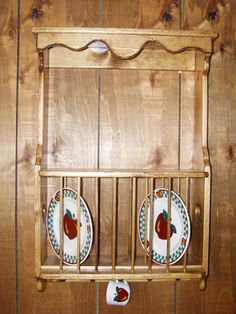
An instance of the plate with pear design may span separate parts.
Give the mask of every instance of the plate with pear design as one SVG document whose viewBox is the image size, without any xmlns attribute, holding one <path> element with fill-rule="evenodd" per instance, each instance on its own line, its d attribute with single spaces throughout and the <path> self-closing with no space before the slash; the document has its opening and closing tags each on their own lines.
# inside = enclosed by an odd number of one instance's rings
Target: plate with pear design
<svg viewBox="0 0 236 314">
<path fill-rule="evenodd" d="M 171 210 L 170 233 L 170 256 L 169 265 L 173 264 L 180 260 L 186 251 L 190 240 L 190 231 L 191 233 L 189 214 L 183 201 L 175 192 L 171 191 Z M 163 265 L 167 263 L 167 232 L 168 210 L 168 190 L 164 188 L 160 188 L 153 191 L 153 227 L 152 250 L 152 259 L 155 263 Z M 150 193 L 147 198 L 143 201 L 139 211 L 138 222 L 138 227 L 139 237 L 142 247 L 145 248 L 145 235 L 147 239 L 147 253 L 149 256 L 150 234 L 150 223 L 149 225 L 150 217 Z M 147 202 L 147 223 L 146 220 L 146 200 Z M 147 225 L 147 233 L 145 231 Z"/>
<path fill-rule="evenodd" d="M 72 189 L 68 188 L 63 188 L 63 202 L 64 206 L 63 225 L 63 262 L 68 265 L 72 265 L 77 264 L 77 198 L 78 196 L 76 191 Z M 49 240 L 52 247 L 56 255 L 60 258 L 60 204 L 61 200 L 60 191 L 56 191 L 51 199 L 48 207 L 47 218 L 47 228 Z M 81 196 L 80 199 L 80 264 L 84 262 L 88 256 L 90 252 L 92 244 L 93 238 L 93 227 L 90 212 L 87 205 Z"/>
</svg>

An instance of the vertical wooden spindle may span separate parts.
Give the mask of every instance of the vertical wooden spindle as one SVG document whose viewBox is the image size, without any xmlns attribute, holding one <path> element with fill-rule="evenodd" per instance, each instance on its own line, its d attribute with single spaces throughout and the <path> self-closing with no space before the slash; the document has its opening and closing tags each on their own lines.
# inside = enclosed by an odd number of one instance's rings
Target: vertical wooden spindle
<svg viewBox="0 0 236 314">
<path fill-rule="evenodd" d="M 180 197 L 181 182 L 181 179 L 179 178 L 177 178 L 177 193 Z"/>
<path fill-rule="evenodd" d="M 135 232 L 136 216 L 136 202 L 137 184 L 137 180 L 134 176 L 134 178 L 132 178 L 132 210 L 131 225 L 132 223 L 131 230 L 131 272 L 134 273 L 135 255 L 135 248 L 136 240 L 135 242 L 136 236 Z"/>
<path fill-rule="evenodd" d="M 99 187 L 100 181 L 98 177 L 96 177 L 95 182 L 96 188 L 95 209 L 96 222 L 95 229 L 95 271 L 98 271 L 99 257 L 99 218 L 100 220 L 99 213 L 99 197 L 100 191 Z"/>
<path fill-rule="evenodd" d="M 129 211 L 128 216 L 128 237 L 127 241 L 128 245 L 128 255 L 131 261 L 131 251 L 132 235 L 132 211 L 133 210 Z M 130 201 L 130 205 L 129 203 L 131 210 L 132 208 L 132 201 L 133 203 L 132 196 L 132 178 L 129 178 L 129 189 Z"/>
<path fill-rule="evenodd" d="M 81 213 L 80 203 L 81 189 L 81 179 L 82 178 L 78 177 L 77 182 L 77 191 L 78 189 L 77 196 L 77 271 L 80 272 L 80 231 Z"/>
<path fill-rule="evenodd" d="M 186 208 L 188 212 L 189 210 L 189 205 L 190 189 L 190 178 L 186 178 Z M 184 255 L 184 272 L 186 272 L 187 261 L 188 249 L 187 249 Z"/>
<path fill-rule="evenodd" d="M 162 177 L 162 188 L 165 188 L 165 179 L 166 178 Z"/>
<path fill-rule="evenodd" d="M 117 242 L 117 178 L 113 178 L 113 196 L 112 215 L 112 272 L 115 273 L 116 264 L 116 260 Z"/>
<path fill-rule="evenodd" d="M 146 197 L 145 204 L 145 227 L 144 244 L 144 249 L 145 247 L 144 254 L 144 258 L 145 266 L 147 263 L 147 259 L 148 239 L 148 216 L 150 217 L 150 215 L 148 215 L 148 197 L 149 192 L 148 185 L 149 181 L 147 177 L 145 180 L 145 193 Z"/>
<path fill-rule="evenodd" d="M 153 234 L 154 230 L 153 226 L 154 222 L 154 178 L 150 178 L 150 209 L 149 234 L 149 271 L 152 271 L 152 257 L 153 239 Z"/>
<path fill-rule="evenodd" d="M 170 239 L 170 231 L 171 213 L 171 188 L 172 178 L 168 178 L 168 212 L 167 229 L 167 248 L 166 265 L 166 271 L 169 272 L 170 256 L 170 244 L 171 246 Z"/>
<path fill-rule="evenodd" d="M 64 177 L 60 177 L 60 273 L 64 272 L 63 271 L 63 260 L 64 242 L 63 244 L 64 236 L 63 220 L 64 216 L 64 197 L 63 193 L 64 185 Z"/>
<path fill-rule="evenodd" d="M 68 185 L 68 178 L 66 176 L 64 179 L 64 187 L 67 187 Z"/>
</svg>

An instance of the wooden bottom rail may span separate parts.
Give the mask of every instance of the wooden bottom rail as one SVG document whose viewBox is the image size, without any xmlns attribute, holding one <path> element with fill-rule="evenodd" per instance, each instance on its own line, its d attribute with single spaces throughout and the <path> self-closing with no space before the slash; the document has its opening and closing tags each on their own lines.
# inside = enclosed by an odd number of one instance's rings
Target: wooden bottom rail
<svg viewBox="0 0 236 314">
<path fill-rule="evenodd" d="M 60 280 L 93 281 L 99 281 L 118 280 L 139 281 L 143 281 L 174 280 L 184 280 L 199 279 L 203 279 L 204 275 L 201 273 L 172 273 L 171 272 L 167 273 L 157 273 L 153 274 L 147 273 L 143 273 L 132 275 L 134 274 L 113 274 L 99 273 L 93 274 L 85 273 L 87 274 L 82 273 L 78 274 L 79 273 L 67 273 L 61 274 L 49 272 L 43 272 L 40 274 L 40 278 L 46 280 Z"/>
</svg>

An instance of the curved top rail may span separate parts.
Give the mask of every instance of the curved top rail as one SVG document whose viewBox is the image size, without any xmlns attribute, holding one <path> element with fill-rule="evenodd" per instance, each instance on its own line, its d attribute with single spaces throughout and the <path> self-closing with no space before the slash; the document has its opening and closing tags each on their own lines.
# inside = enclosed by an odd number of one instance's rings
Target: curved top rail
<svg viewBox="0 0 236 314">
<path fill-rule="evenodd" d="M 172 54 L 178 54 L 185 51 L 194 50 L 202 52 L 204 54 L 213 54 L 213 43 L 218 35 L 212 32 L 180 31 L 159 30 L 149 29 L 123 29 L 101 28 L 55 28 L 51 27 L 47 28 L 42 28 L 33 28 L 33 32 L 37 37 L 37 49 L 42 50 L 60 46 L 75 51 L 83 51 L 89 48 L 92 43 L 99 41 L 103 43 L 111 53 L 114 56 L 118 59 L 129 60 L 136 58 L 150 43 L 154 43 L 157 47 L 166 51 Z"/>
</svg>

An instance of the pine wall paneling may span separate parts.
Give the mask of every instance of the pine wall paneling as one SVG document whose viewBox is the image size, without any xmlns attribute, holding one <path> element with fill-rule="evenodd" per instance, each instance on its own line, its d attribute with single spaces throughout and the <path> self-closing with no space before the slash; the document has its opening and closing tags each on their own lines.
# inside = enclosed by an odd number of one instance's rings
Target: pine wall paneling
<svg viewBox="0 0 236 314">
<path fill-rule="evenodd" d="M 17 4 L 13 1 L 2 1 L 0 5 L 1 24 L 0 50 L 1 82 L 1 167 L 2 171 L 1 208 L 1 247 L 3 254 L 0 259 L 2 272 L 0 282 L 0 313 L 14 313 L 17 304 L 20 313 L 117 313 L 142 313 L 146 311 L 153 313 L 200 313 L 236 313 L 236 281 L 234 268 L 236 263 L 235 231 L 235 147 L 236 143 L 235 116 L 235 14 L 236 6 L 233 0 L 217 1 L 165 1 L 143 0 L 109 1 L 105 0 L 75 1 L 36 1 L 20 0 L 20 37 L 19 94 L 16 102 Z M 199 291 L 199 282 L 157 283 L 131 283 L 132 299 L 126 308 L 108 307 L 105 302 L 106 283 L 49 283 L 44 293 L 37 293 L 34 274 L 34 169 L 37 121 L 38 81 L 37 58 L 32 26 L 81 26 L 126 27 L 179 29 L 206 29 L 219 32 L 209 80 L 209 145 L 213 170 L 212 185 L 211 241 L 210 258 L 210 273 L 205 292 Z M 194 114 L 197 109 L 190 106 L 193 101 L 193 92 L 197 93 L 191 74 L 181 75 L 181 87 L 179 91 L 177 74 L 151 71 L 111 71 L 54 70 L 47 77 L 46 112 L 50 114 L 44 132 L 49 135 L 45 147 L 44 162 L 51 165 L 72 164 L 88 167 L 144 167 L 166 166 L 176 164 L 176 158 L 165 152 L 175 147 L 174 135 L 168 129 L 163 136 L 170 140 L 170 146 L 165 145 L 162 137 L 156 140 L 151 136 L 154 130 L 162 127 L 154 125 L 160 114 L 162 123 L 180 112 L 174 100 L 181 96 L 181 114 L 186 115 L 182 128 L 183 136 L 182 145 L 193 147 L 198 139 L 189 135 L 187 121 L 193 129 L 199 127 L 193 124 L 189 113 Z M 15 273 L 15 194 L 15 163 L 16 141 L 18 141 L 17 170 L 18 174 L 17 189 L 17 212 L 18 274 Z M 104 233 L 101 239 L 106 245 L 105 227 L 110 224 L 109 203 L 106 194 L 108 183 L 104 182 L 101 198 L 103 203 Z M 150 128 L 141 133 L 140 124 L 150 118 Z M 94 200 L 86 184 L 84 190 L 92 208 Z M 182 164 L 197 163 L 190 155 L 181 159 Z M 119 210 L 125 210 L 125 200 L 121 198 Z M 164 82 L 165 78 L 171 85 L 171 94 Z M 128 246 L 121 244 L 118 249 L 124 250 Z M 18 105 L 18 125 L 15 119 Z M 85 135 L 82 128 L 86 124 L 87 129 Z M 141 138 L 144 149 L 137 142 Z M 133 148 L 130 144 L 133 140 L 137 143 Z M 129 114 L 136 119 L 129 120 Z"/>
<path fill-rule="evenodd" d="M 16 264 L 15 247 L 16 243 L 15 232 L 15 182 L 16 177 L 15 174 L 16 136 L 16 84 L 17 62 L 17 5 L 15 1 L 4 1 L 0 2 L 0 93 L 0 145 L 1 149 L 0 158 L 0 167 L 1 171 L 0 180 L 0 219 L 1 223 L 0 232 L 0 267 L 1 271 L 0 280 L 0 313 L 14 313 L 16 306 Z"/>
</svg>

